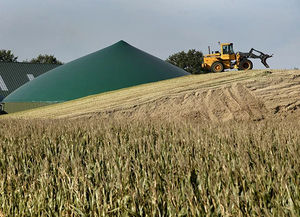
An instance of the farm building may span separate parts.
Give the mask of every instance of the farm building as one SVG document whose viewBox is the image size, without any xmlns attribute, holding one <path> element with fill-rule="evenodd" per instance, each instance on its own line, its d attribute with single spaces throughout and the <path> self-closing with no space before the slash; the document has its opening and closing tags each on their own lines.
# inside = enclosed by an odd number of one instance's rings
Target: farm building
<svg viewBox="0 0 300 217">
<path fill-rule="evenodd" d="M 9 113 L 28 109 L 55 103 L 63 102 L 91 95 L 119 89 L 141 84 L 149 83 L 182 76 L 190 74 L 189 73 L 160 59 L 142 51 L 134 47 L 123 41 L 121 41 L 113 45 L 73 61 L 50 71 L 27 83 L 4 99 L 4 110 Z"/>
<path fill-rule="evenodd" d="M 7 96 L 21 86 L 37 77 L 42 74 L 59 66 L 61 65 L 53 64 L 44 64 L 32 63 L 10 62 L 0 62 L 0 102 Z"/>
</svg>

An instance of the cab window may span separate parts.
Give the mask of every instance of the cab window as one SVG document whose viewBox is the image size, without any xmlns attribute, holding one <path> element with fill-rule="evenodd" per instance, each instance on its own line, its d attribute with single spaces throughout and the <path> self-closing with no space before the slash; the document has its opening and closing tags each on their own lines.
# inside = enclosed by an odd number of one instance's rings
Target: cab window
<svg viewBox="0 0 300 217">
<path fill-rule="evenodd" d="M 223 54 L 229 54 L 229 46 L 228 45 L 224 45 L 223 48 Z"/>
<path fill-rule="evenodd" d="M 232 43 L 231 45 L 223 45 L 223 54 L 234 54 L 233 47 Z"/>
<path fill-rule="evenodd" d="M 233 44 L 229 45 L 229 52 L 230 54 L 234 54 L 233 45 L 231 45 Z"/>
</svg>

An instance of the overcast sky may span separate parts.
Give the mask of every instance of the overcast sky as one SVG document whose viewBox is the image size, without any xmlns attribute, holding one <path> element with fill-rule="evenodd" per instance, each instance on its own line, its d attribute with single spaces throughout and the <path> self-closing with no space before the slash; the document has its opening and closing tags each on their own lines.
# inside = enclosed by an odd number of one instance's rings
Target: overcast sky
<svg viewBox="0 0 300 217">
<path fill-rule="evenodd" d="M 25 0 L 0 0 L 0 49 L 10 49 L 21 60 L 33 58 L 40 54 L 53 54 L 65 63 L 108 46 L 123 39 L 132 45 L 165 60 L 171 54 L 184 50 L 195 49 L 208 53 L 207 46 L 211 45 L 214 49 L 218 48 L 218 41 L 234 43 L 235 51 L 249 51 L 252 47 L 270 54 L 274 53 L 274 57 L 268 60 L 271 68 L 289 68 L 300 67 L 300 0 L 146 0 Z M 254 67 L 262 68 L 261 63 L 256 61 Z"/>
</svg>

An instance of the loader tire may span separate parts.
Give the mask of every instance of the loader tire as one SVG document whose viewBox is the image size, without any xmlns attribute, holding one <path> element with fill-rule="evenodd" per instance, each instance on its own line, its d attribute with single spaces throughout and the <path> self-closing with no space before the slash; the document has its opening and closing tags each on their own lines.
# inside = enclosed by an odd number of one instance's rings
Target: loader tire
<svg viewBox="0 0 300 217">
<path fill-rule="evenodd" d="M 217 73 L 215 72 L 220 72 L 224 71 L 224 66 L 221 62 L 217 61 L 218 62 L 214 62 L 211 67 L 211 71 Z"/>
<path fill-rule="evenodd" d="M 239 65 L 239 68 L 237 69 L 242 70 L 251 70 L 253 68 L 253 64 L 250 60 L 246 59 L 244 60 L 242 60 Z"/>
</svg>

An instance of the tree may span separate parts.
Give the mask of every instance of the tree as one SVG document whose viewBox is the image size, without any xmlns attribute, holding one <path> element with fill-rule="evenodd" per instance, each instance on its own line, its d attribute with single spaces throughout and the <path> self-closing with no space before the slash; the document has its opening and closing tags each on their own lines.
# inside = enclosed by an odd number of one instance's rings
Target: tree
<svg viewBox="0 0 300 217">
<path fill-rule="evenodd" d="M 196 49 L 192 49 L 187 52 L 187 53 L 183 51 L 176 53 L 168 57 L 168 58 L 166 61 L 180 68 L 184 69 L 184 70 L 193 74 L 198 74 L 203 72 L 202 66 L 201 65 L 203 60 L 203 56 L 202 52 L 198 51 L 194 50 Z"/>
<path fill-rule="evenodd" d="M 2 49 L 4 50 L 0 50 L 0 62 L 17 62 L 17 58 L 19 57 L 15 57 L 11 50 L 6 50 Z"/>
<path fill-rule="evenodd" d="M 57 58 L 52 55 L 46 55 L 48 54 L 42 55 L 40 54 L 38 57 L 34 58 L 29 61 L 31 63 L 41 63 L 46 64 L 44 63 L 53 64 L 64 64 L 61 61 L 57 60 Z"/>
</svg>

